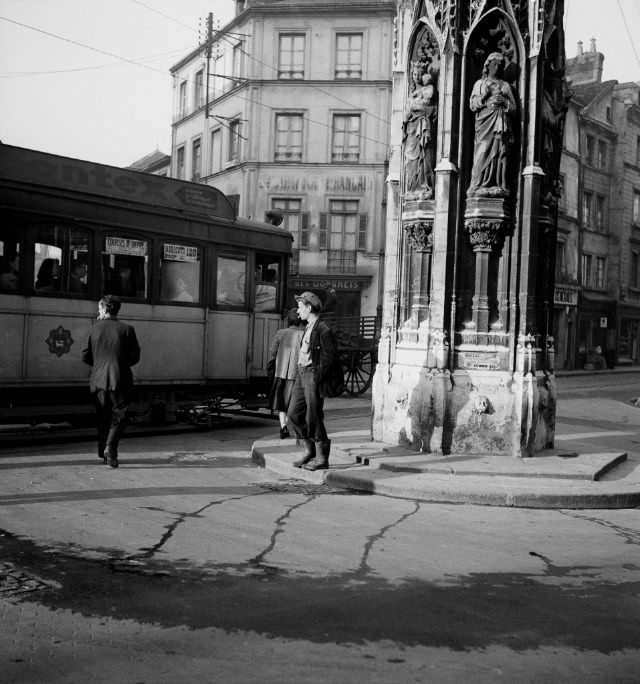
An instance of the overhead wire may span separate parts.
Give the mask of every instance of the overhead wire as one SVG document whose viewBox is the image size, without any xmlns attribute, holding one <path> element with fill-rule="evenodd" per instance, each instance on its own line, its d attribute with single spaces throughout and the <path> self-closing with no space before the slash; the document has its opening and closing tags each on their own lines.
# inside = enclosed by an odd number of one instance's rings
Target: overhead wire
<svg viewBox="0 0 640 684">
<path fill-rule="evenodd" d="M 627 21 L 626 16 L 621 3 L 621 0 L 617 0 L 617 2 L 625 27 L 628 36 L 631 44 L 632 49 L 634 53 L 639 66 L 640 66 L 640 57 L 637 50 Z"/>
<path fill-rule="evenodd" d="M 166 71 L 126 57 L 62 36 L 0 15 L 0 19 L 47 36 L 84 48 L 97 53 L 106 55 L 127 63 L 147 69 L 161 74 L 166 77 L 171 77 Z M 235 95 L 243 100 L 266 108 L 272 110 L 271 106 L 238 93 Z M 381 145 L 388 146 L 388 141 L 382 141 L 374 139 L 359 133 L 358 135 L 359 139 L 369 141 Z M 333 130 L 332 126 L 325 122 L 316 120 L 306 116 L 307 121 Z M 220 121 L 220 124 L 227 129 L 232 130 L 229 126 Z M 194 84 L 196 82 L 189 79 L 184 79 Z M 354 107 L 351 103 L 349 106 Z M 141 6 L 145 6 L 141 2 Z"/>
<path fill-rule="evenodd" d="M 44 70 L 16 72 L 0 72 L 0 78 L 5 78 L 38 75 L 47 75 L 63 73 L 69 73 L 83 71 L 96 70 L 104 68 L 110 68 L 114 66 L 122 66 L 126 64 L 121 61 L 90 66 L 76 67 L 65 69 Z M 181 49 L 177 49 L 144 57 L 139 58 L 138 62 L 141 64 L 147 62 L 171 55 L 182 54 L 190 48 L 186 47 Z"/>
</svg>

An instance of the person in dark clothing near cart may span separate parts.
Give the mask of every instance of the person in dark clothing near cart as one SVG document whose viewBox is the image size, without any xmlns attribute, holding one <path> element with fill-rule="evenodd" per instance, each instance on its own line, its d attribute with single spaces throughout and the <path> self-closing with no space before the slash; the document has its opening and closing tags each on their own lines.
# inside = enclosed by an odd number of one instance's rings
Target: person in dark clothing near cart
<svg viewBox="0 0 640 684">
<path fill-rule="evenodd" d="M 273 364 L 273 373 L 274 377 L 268 400 L 270 410 L 278 412 L 280 427 L 280 434 L 281 440 L 290 436 L 287 425 L 287 413 L 291 398 L 292 390 L 296 378 L 300 346 L 303 336 L 303 323 L 299 317 L 297 309 L 291 308 L 287 314 L 288 327 L 277 331 L 270 349 L 270 364 Z"/>
<path fill-rule="evenodd" d="M 288 418 L 298 438 L 304 446 L 304 456 L 294 463 L 295 467 L 304 468 L 311 471 L 327 469 L 331 443 L 328 438 L 324 422 L 323 406 L 325 397 L 338 396 L 343 387 L 342 369 L 338 361 L 336 345 L 333 332 L 319 317 L 322 310 L 322 302 L 315 293 L 306 291 L 297 297 L 299 318 L 307 322 L 298 358 L 298 370 L 293 387 L 288 413 Z"/>
<path fill-rule="evenodd" d="M 90 389 L 94 396 L 96 408 L 98 440 L 98 457 L 113 468 L 118 468 L 118 445 L 125 428 L 127 415 L 133 387 L 133 375 L 131 369 L 140 360 L 140 349 L 134 328 L 117 318 L 121 305 L 119 298 L 112 295 L 105 295 L 99 302 L 99 314 L 82 355 L 83 361 L 92 367 L 90 378 Z"/>
</svg>

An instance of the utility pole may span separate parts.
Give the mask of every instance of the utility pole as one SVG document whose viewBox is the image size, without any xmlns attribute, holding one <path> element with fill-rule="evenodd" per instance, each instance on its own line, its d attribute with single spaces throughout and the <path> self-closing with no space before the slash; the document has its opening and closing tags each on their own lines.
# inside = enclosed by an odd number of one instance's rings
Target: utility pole
<svg viewBox="0 0 640 684">
<path fill-rule="evenodd" d="M 209 12 L 207 19 L 206 48 L 205 52 L 206 58 L 206 82 L 205 105 L 205 118 L 209 118 L 209 90 L 210 68 L 210 61 L 212 56 L 213 34 L 213 13 Z"/>
</svg>

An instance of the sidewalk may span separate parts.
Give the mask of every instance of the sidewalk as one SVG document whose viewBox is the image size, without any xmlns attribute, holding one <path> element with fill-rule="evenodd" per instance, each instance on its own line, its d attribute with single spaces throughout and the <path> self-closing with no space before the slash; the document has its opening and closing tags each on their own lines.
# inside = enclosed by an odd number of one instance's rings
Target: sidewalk
<svg viewBox="0 0 640 684">
<path fill-rule="evenodd" d="M 566 399 L 561 402 L 556 433 L 556 447 L 529 459 L 494 459 L 490 457 L 417 453 L 405 448 L 370 440 L 370 415 L 363 416 L 356 430 L 329 433 L 332 440 L 330 470 L 313 472 L 293 467 L 292 463 L 300 457 L 300 450 L 292 440 L 267 439 L 255 441 L 252 448 L 252 457 L 255 463 L 288 478 L 395 497 L 434 502 L 461 503 L 532 508 L 632 508 L 640 505 L 640 453 L 634 453 L 633 435 L 640 433 L 640 410 L 623 402 L 603 399 L 598 402 L 598 416 L 588 429 L 577 432 L 575 422 L 593 414 L 593 399 Z M 331 412 L 332 400 L 327 400 L 326 409 Z M 575 371 L 571 375 L 594 373 Z M 613 369 L 597 374 L 617 372 Z"/>
</svg>

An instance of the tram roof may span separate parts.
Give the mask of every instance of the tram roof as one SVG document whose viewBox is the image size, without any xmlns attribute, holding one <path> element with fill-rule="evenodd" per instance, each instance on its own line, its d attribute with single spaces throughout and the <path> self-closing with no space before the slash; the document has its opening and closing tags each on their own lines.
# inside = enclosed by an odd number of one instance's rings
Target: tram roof
<svg viewBox="0 0 640 684">
<path fill-rule="evenodd" d="M 49 188 L 56 188 L 144 205 L 171 209 L 207 217 L 215 217 L 235 221 L 236 215 L 232 205 L 224 193 L 212 186 L 184 181 L 141 172 L 4 144 L 0 143 L 0 181 L 18 182 Z"/>
</svg>

